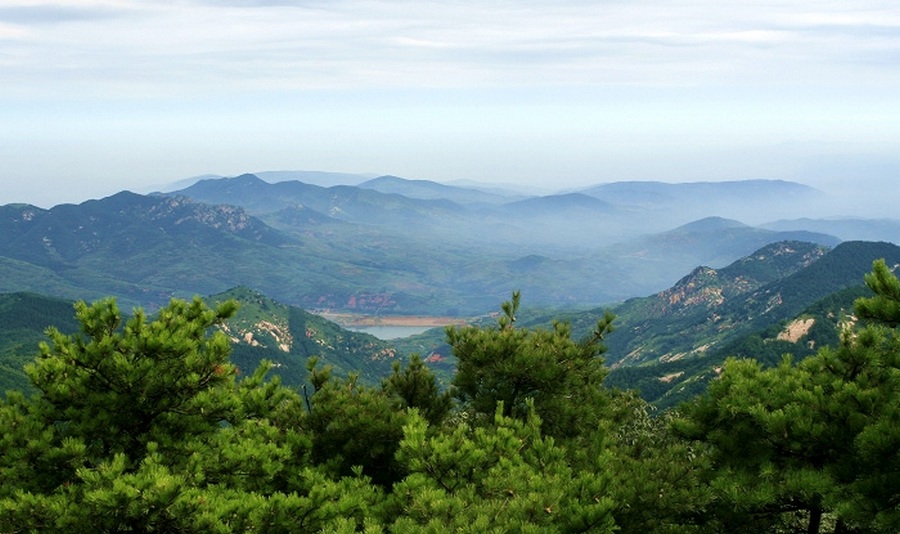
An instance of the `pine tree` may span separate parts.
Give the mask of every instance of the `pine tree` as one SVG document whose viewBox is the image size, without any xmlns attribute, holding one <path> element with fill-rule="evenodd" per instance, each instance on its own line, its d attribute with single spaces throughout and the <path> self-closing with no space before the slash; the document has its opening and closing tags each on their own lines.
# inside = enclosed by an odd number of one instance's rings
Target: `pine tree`
<svg viewBox="0 0 900 534">
<path fill-rule="evenodd" d="M 457 360 L 457 373 L 453 381 L 456 396 L 475 416 L 491 418 L 498 405 L 503 405 L 503 416 L 525 419 L 530 401 L 542 422 L 543 430 L 548 436 L 573 437 L 593 431 L 609 407 L 608 396 L 601 384 L 608 372 L 601 357 L 605 349 L 601 340 L 611 330 L 612 314 L 607 314 L 598 324 L 591 337 L 579 342 L 572 339 L 570 325 L 556 321 L 551 330 L 515 328 L 515 323 L 521 295 L 515 291 L 511 301 L 505 302 L 496 328 L 462 327 L 447 327 L 447 338 Z"/>
<path fill-rule="evenodd" d="M 892 329 L 878 336 L 876 327 L 870 330 L 868 336 L 859 335 L 859 343 L 865 345 L 876 360 L 876 365 L 867 366 L 861 389 L 852 391 L 850 401 L 864 403 L 869 412 L 865 426 L 855 438 L 856 450 L 855 462 L 847 467 L 847 475 L 854 475 L 850 494 L 852 503 L 846 507 L 846 514 L 863 522 L 868 522 L 888 532 L 900 531 L 900 338 L 897 328 L 900 323 L 900 282 L 883 259 L 873 262 L 873 271 L 865 277 L 866 283 L 875 295 L 871 297 L 858 299 L 855 304 L 856 310 L 860 316 Z M 854 369 L 859 365 L 854 362 Z"/>
<path fill-rule="evenodd" d="M 610 496 L 616 503 L 613 513 L 617 526 L 621 532 L 702 532 L 702 528 L 707 522 L 707 510 L 712 500 L 709 481 L 712 474 L 711 455 L 707 445 L 682 439 L 672 430 L 671 425 L 674 416 L 671 412 L 657 413 L 633 392 L 618 392 L 613 399 L 621 410 L 630 409 L 631 413 L 609 434 L 605 449 L 595 452 L 595 456 L 607 457 L 605 468 L 615 474 L 610 485 Z M 579 465 L 587 464 L 582 460 Z"/>
<path fill-rule="evenodd" d="M 427 422 L 415 411 L 411 413 L 397 458 L 408 467 L 410 474 L 395 486 L 390 503 L 396 514 L 390 528 L 395 532 L 613 532 L 612 501 L 607 497 L 611 474 L 601 469 L 594 471 L 575 470 L 566 460 L 566 450 L 549 437 L 541 436 L 541 423 L 530 402 L 526 401 L 526 416 L 522 420 L 503 416 L 503 405 L 498 405 L 492 424 L 474 428 L 462 422 L 434 435 L 428 432 Z"/>
<path fill-rule="evenodd" d="M 432 427 L 440 426 L 449 414 L 452 407 L 453 398 L 450 391 L 441 392 L 438 387 L 436 377 L 425 365 L 419 355 L 411 355 L 407 365 L 402 367 L 399 362 L 394 362 L 392 374 L 382 381 L 382 389 L 387 395 L 398 399 L 403 409 L 416 408 Z"/>
<path fill-rule="evenodd" d="M 151 321 L 140 311 L 124 323 L 113 300 L 75 306 L 82 327 L 80 335 L 65 336 L 50 328 L 51 344 L 42 345 L 36 361 L 27 370 L 40 394 L 31 401 L 14 392 L 0 407 L 0 532 L 280 532 L 377 529 L 377 512 L 384 498 L 382 491 L 358 472 L 344 478 L 313 464 L 313 438 L 305 427 L 301 396 L 266 378 L 266 364 L 238 385 L 228 358 L 228 340 L 212 328 L 235 311 L 233 302 L 210 309 L 197 298 L 192 303 L 174 300 Z"/>
<path fill-rule="evenodd" d="M 866 285 L 876 294 L 872 297 L 856 299 L 855 306 L 857 313 L 864 318 L 872 319 L 880 323 L 893 327 L 900 325 L 900 282 L 888 267 L 882 258 L 873 262 L 873 271 L 865 276 Z"/>
<path fill-rule="evenodd" d="M 900 342 L 896 331 L 885 326 L 899 324 L 900 283 L 879 260 L 866 280 L 876 296 L 857 301 L 858 313 L 879 323 L 854 331 L 846 331 L 839 347 L 826 347 L 795 365 L 788 356 L 777 368 L 765 369 L 754 360 L 728 360 L 719 380 L 711 383 L 706 394 L 683 409 L 684 418 L 675 424 L 682 433 L 711 445 L 717 471 L 712 484 L 719 505 L 711 516 L 726 529 L 771 529 L 802 520 L 808 533 L 819 533 L 828 518 L 835 523 L 835 531 L 897 532 L 900 527 L 900 369 Z"/>
<path fill-rule="evenodd" d="M 40 354 L 34 363 L 26 366 L 26 372 L 41 395 L 46 418 L 55 422 L 61 438 L 81 440 L 86 447 L 88 456 L 97 460 L 109 459 L 119 452 L 129 458 L 142 453 L 147 443 L 154 442 L 165 449 L 173 448 L 187 436 L 212 432 L 229 411 L 228 401 L 236 370 L 228 361 L 229 341 L 220 331 L 209 336 L 209 329 L 232 315 L 238 305 L 228 301 L 213 311 L 197 297 L 191 303 L 175 299 L 150 322 L 140 309 L 124 324 L 114 300 L 101 301 L 90 306 L 82 302 L 76 304 L 76 315 L 81 325 L 81 334 L 68 336 L 53 328 L 47 332 L 53 344 L 41 343 Z"/>
<path fill-rule="evenodd" d="M 393 398 L 380 389 L 360 384 L 358 373 L 352 373 L 345 379 L 332 377 L 330 367 L 319 370 L 315 368 L 317 361 L 314 357 L 309 364 L 315 391 L 311 399 L 311 409 L 304 421 L 313 438 L 312 459 L 317 464 L 327 467 L 334 476 L 351 476 L 358 470 L 378 484 L 387 487 L 402 477 L 403 470 L 394 457 L 402 437 L 406 414 L 397 399 Z"/>
</svg>

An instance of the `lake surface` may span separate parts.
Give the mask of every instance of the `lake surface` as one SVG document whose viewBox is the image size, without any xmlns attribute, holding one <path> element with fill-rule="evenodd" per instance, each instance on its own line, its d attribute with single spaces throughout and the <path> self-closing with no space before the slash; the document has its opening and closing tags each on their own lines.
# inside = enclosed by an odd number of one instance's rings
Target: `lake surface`
<svg viewBox="0 0 900 534">
<path fill-rule="evenodd" d="M 402 326 L 377 325 L 361 327 L 359 326 L 348 327 L 344 327 L 350 330 L 367 333 L 383 340 L 391 340 L 419 334 L 435 327 L 431 326 Z"/>
</svg>

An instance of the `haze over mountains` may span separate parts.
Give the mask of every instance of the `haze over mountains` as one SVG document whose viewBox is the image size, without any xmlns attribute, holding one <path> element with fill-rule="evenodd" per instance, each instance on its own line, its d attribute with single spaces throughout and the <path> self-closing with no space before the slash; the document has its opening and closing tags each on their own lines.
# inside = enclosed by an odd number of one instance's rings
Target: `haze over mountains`
<svg viewBox="0 0 900 534">
<path fill-rule="evenodd" d="M 219 176 L 198 177 L 189 186 L 183 181 L 167 189 L 168 194 L 186 193 L 211 200 L 200 183 L 221 180 L 239 180 L 248 176 L 256 176 L 266 183 L 273 185 L 283 182 L 299 182 L 324 188 L 345 185 L 421 200 L 447 200 L 468 211 L 485 211 L 517 217 L 538 216 L 571 209 L 580 210 L 591 217 L 584 222 L 591 222 L 601 213 L 621 217 L 615 221 L 609 216 L 605 222 L 611 225 L 594 235 L 580 235 L 578 243 L 592 247 L 598 240 L 617 241 L 633 236 L 665 231 L 708 216 L 714 216 L 738 220 L 746 224 L 760 225 L 775 229 L 805 229 L 816 226 L 824 231 L 836 227 L 846 233 L 862 220 L 871 219 L 871 212 L 845 199 L 799 183 L 780 180 L 751 180 L 673 183 L 646 181 L 624 181 L 600 184 L 586 188 L 536 194 L 525 188 L 468 182 L 454 185 L 425 180 L 412 180 L 393 176 L 367 177 L 363 175 L 298 171 L 276 171 L 228 178 Z M 873 224 L 861 222 L 853 237 L 839 236 L 843 239 L 871 238 Z M 900 236 L 895 222 L 881 218 L 884 227 L 878 231 L 887 235 Z M 569 229 L 580 213 L 576 211 L 568 216 Z M 292 188 L 279 185 L 275 189 L 288 193 Z M 256 195 L 272 197 L 271 192 L 256 191 Z M 226 200 L 227 193 L 219 192 L 218 200 Z M 566 239 L 565 235 L 554 235 L 555 240 Z M 527 223 L 532 231 L 539 225 Z M 289 195 L 304 194 L 295 189 Z M 236 203 L 243 206 L 247 199 Z"/>
<path fill-rule="evenodd" d="M 214 294 L 238 286 L 248 286 L 280 301 L 310 309 L 327 309 L 363 313 L 471 316 L 489 311 L 518 288 L 536 305 L 558 307 L 589 307 L 653 293 L 666 288 L 700 264 L 719 268 L 770 243 L 794 239 L 833 247 L 845 238 L 900 242 L 900 222 L 887 220 L 801 218 L 829 204 L 822 192 L 796 183 L 764 180 L 693 184 L 626 182 L 602 185 L 585 190 L 537 197 L 386 176 L 362 180 L 356 185 L 321 186 L 295 180 L 284 172 L 274 184 L 254 175 L 202 179 L 186 188 L 147 196 L 124 192 L 103 199 L 45 209 L 15 204 L 0 207 L 0 291 L 43 291 L 68 298 L 119 297 L 125 305 L 160 306 L 172 295 Z M 312 172 L 306 176 L 327 182 L 348 177 Z M 769 221 L 766 225 L 749 226 L 733 215 Z"/>
<path fill-rule="evenodd" d="M 326 185 L 298 181 L 292 173 L 274 173 L 268 181 L 256 175 L 205 178 L 170 192 L 141 195 L 125 191 L 106 198 L 44 209 L 22 204 L 0 205 L 0 293 L 7 293 L 4 330 L 10 343 L 0 347 L 13 383 L 22 384 L 23 345 L 34 342 L 49 322 L 72 325 L 64 301 L 26 295 L 23 290 L 69 300 L 115 296 L 124 310 L 137 305 L 153 310 L 173 297 L 238 298 L 243 310 L 227 331 L 235 344 L 234 358 L 247 368 L 264 358 L 277 362 L 287 382 L 303 381 L 305 360 L 317 353 L 343 371 L 361 369 L 366 380 L 377 381 L 397 358 L 420 351 L 445 380 L 455 368 L 440 331 L 392 343 L 349 332 L 306 311 L 336 311 L 355 314 L 476 317 L 493 311 L 516 290 L 521 290 L 533 324 L 547 324 L 556 317 L 566 317 L 577 331 L 587 331 L 607 309 L 615 311 L 617 330 L 608 337 L 607 363 L 614 368 L 610 384 L 639 388 L 647 399 L 666 407 L 703 387 L 727 355 L 737 354 L 775 360 L 781 352 L 805 353 L 836 340 L 837 324 L 848 317 L 854 296 L 861 294 L 862 276 L 879 256 L 900 265 L 900 233 L 900 222 L 888 219 L 813 217 L 833 202 L 821 192 L 797 183 L 764 180 L 692 184 L 622 182 L 544 196 L 386 176 L 376 178 L 312 173 L 305 175 Z M 23 307 L 38 325 L 31 329 L 16 319 L 14 307 Z M 357 185 L 327 185 L 346 178 Z"/>
</svg>

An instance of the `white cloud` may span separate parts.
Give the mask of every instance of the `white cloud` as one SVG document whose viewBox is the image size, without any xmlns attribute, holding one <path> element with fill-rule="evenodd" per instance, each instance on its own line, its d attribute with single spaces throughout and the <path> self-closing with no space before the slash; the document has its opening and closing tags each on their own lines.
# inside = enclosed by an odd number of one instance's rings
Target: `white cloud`
<svg viewBox="0 0 900 534">
<path fill-rule="evenodd" d="M 0 7 L 0 119 L 0 179 L 49 179 L 68 168 L 85 176 L 109 175 L 110 161 L 124 174 L 131 162 L 159 183 L 167 176 L 280 168 L 315 168 L 356 172 L 414 173 L 416 177 L 538 179 L 557 169 L 585 179 L 654 177 L 680 160 L 677 179 L 690 179 L 690 167 L 713 149 L 727 155 L 695 173 L 706 178 L 714 171 L 740 178 L 740 168 L 760 168 L 760 147 L 787 142 L 877 145 L 880 152 L 897 151 L 900 131 L 900 12 L 893 2 L 870 0 L 718 2 L 546 0 L 492 1 L 332 0 L 328 1 L 6 0 Z M 766 169 L 793 172 L 783 149 Z M 39 165 L 29 163 L 45 154 L 54 154 Z"/>
<path fill-rule="evenodd" d="M 719 82 L 765 84 L 767 72 L 795 73 L 799 62 L 804 66 L 794 77 L 828 84 L 834 69 L 867 70 L 866 64 L 833 66 L 843 58 L 870 58 L 874 52 L 900 49 L 899 16 L 892 7 L 862 2 L 832 3 L 819 12 L 797 2 L 742 5 L 714 2 L 682 4 L 667 2 L 376 2 L 363 0 L 327 2 L 84 2 L 22 3 L 0 10 L 6 35 L 29 49 L 17 67 L 6 62 L 7 79 L 19 80 L 20 89 L 50 79 L 60 70 L 87 86 L 96 81 L 95 91 L 129 91 L 143 85 L 147 91 L 178 92 L 207 84 L 277 88 L 362 86 L 383 87 L 573 84 L 673 84 Z M 864 30 L 882 28 L 873 37 Z"/>
</svg>

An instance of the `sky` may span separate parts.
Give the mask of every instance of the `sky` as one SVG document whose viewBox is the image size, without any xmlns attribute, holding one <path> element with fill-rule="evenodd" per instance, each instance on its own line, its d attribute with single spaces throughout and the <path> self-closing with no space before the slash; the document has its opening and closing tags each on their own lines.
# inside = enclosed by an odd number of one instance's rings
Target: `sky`
<svg viewBox="0 0 900 534">
<path fill-rule="evenodd" d="M 44 207 L 111 195 L 123 189 L 148 193 L 185 178 L 209 173 L 230 176 L 265 170 L 305 170 L 392 175 L 445 182 L 467 180 L 560 190 L 622 180 L 711 181 L 763 178 L 799 181 L 846 198 L 848 203 L 880 202 L 883 213 L 893 210 L 900 184 L 900 2 L 863 0 L 746 2 L 647 0 L 390 1 L 186 0 L 0 0 L 0 203 L 25 202 Z"/>
</svg>

